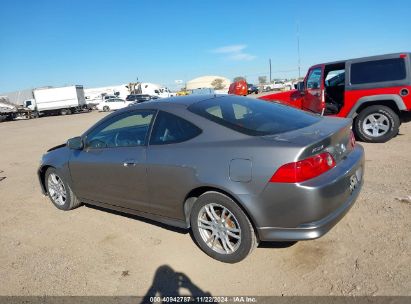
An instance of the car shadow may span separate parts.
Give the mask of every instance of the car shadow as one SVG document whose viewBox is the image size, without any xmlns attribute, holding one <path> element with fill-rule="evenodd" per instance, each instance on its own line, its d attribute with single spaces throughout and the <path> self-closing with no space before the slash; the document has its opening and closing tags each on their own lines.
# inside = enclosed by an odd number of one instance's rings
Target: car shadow
<svg viewBox="0 0 411 304">
<path fill-rule="evenodd" d="M 131 214 L 98 206 L 86 204 L 84 205 L 89 208 L 109 213 L 125 217 L 136 220 L 159 227 L 164 229 L 182 234 L 189 234 L 193 242 L 201 249 L 198 245 L 195 239 L 191 229 L 187 229 L 176 227 L 162 223 L 136 215 Z M 297 243 L 295 240 L 294 242 L 290 241 L 288 242 L 284 241 L 282 242 L 260 242 L 257 248 L 269 248 L 278 249 L 291 247 Z"/>
<path fill-rule="evenodd" d="M 173 297 L 184 296 L 189 296 L 193 298 L 194 302 L 197 302 L 195 297 L 211 297 L 211 293 L 204 291 L 191 281 L 189 277 L 183 273 L 174 271 L 169 265 L 163 265 L 157 268 L 153 281 L 151 285 L 142 299 L 141 303 L 146 303 L 161 302 L 165 301 L 168 302 L 167 298 Z M 186 292 L 182 292 L 181 288 L 182 289 L 187 291 Z"/>
<path fill-rule="evenodd" d="M 260 242 L 258 246 L 258 248 L 277 248 L 279 249 L 284 248 L 288 248 L 296 244 L 298 242 L 296 241 L 291 241 L 285 242 L 287 241 L 284 241 L 280 242 Z"/>
<path fill-rule="evenodd" d="M 145 218 L 140 216 L 122 212 L 120 211 L 110 209 L 99 206 L 85 204 L 83 204 L 89 208 L 121 216 L 140 221 L 157 226 L 164 229 L 183 234 L 185 234 L 189 233 L 189 229 L 186 229 L 173 226 L 158 222 L 158 221 L 153 220 Z"/>
</svg>

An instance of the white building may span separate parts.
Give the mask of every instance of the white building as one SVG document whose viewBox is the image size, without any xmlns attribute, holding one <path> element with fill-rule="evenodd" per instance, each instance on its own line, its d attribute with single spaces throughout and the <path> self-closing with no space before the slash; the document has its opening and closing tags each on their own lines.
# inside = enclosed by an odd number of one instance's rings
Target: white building
<svg viewBox="0 0 411 304">
<path fill-rule="evenodd" d="M 222 90 L 228 90 L 228 89 L 230 85 L 230 80 L 224 77 L 218 76 L 202 76 L 191 80 L 186 83 L 186 89 L 189 90 L 204 88 L 215 88 L 213 84 L 213 82 L 217 79 L 221 79 L 222 81 L 222 86 L 223 86 Z"/>
</svg>

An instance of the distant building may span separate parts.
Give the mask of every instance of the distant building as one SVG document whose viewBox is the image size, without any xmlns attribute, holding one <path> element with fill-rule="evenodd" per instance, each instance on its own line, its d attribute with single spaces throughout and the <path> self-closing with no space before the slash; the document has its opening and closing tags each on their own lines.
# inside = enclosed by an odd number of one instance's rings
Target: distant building
<svg viewBox="0 0 411 304">
<path fill-rule="evenodd" d="M 213 82 L 217 79 L 221 79 L 222 81 L 221 83 L 223 87 L 222 89 L 228 89 L 230 85 L 230 80 L 224 77 L 218 76 L 203 76 L 191 80 L 186 83 L 186 89 L 189 90 L 205 88 L 214 88 Z"/>
</svg>

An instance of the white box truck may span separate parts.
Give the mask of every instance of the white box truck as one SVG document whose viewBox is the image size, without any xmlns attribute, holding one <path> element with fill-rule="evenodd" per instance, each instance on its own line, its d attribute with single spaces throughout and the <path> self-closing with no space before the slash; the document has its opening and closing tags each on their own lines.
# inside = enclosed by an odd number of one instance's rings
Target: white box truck
<svg viewBox="0 0 411 304">
<path fill-rule="evenodd" d="M 30 109 L 34 112 L 38 114 L 38 116 L 45 115 L 54 115 L 58 114 L 65 115 L 81 111 L 87 107 L 85 99 L 83 86 L 76 85 L 74 86 L 70 86 L 54 88 L 42 88 L 33 90 L 34 99 L 29 99 L 24 102 L 24 106 Z"/>
</svg>

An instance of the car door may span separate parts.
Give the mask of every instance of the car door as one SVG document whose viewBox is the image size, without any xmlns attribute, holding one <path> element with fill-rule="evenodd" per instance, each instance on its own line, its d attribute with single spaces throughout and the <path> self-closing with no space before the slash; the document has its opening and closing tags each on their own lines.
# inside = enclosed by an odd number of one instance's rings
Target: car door
<svg viewBox="0 0 411 304">
<path fill-rule="evenodd" d="M 171 218 L 180 219 L 184 218 L 182 204 L 187 193 L 191 190 L 196 179 L 196 171 L 195 162 L 196 156 L 192 149 L 192 140 L 203 131 L 190 122 L 176 115 L 160 110 L 156 117 L 151 136 L 147 154 L 147 167 L 149 194 L 153 213 Z"/>
<path fill-rule="evenodd" d="M 151 110 L 137 110 L 131 112 L 123 113 L 115 116 L 92 129 L 84 138 L 84 150 L 73 150 L 69 162 L 69 166 L 75 192 L 81 198 L 87 201 L 98 202 L 147 212 L 149 206 L 148 197 L 146 167 L 146 154 L 148 134 L 155 112 Z"/>
<path fill-rule="evenodd" d="M 322 67 L 314 67 L 309 70 L 307 78 L 305 84 L 305 90 L 302 102 L 302 108 L 305 110 L 317 113 L 321 113 L 325 107 L 325 103 L 323 101 L 322 94 L 323 90 L 322 77 L 323 70 Z"/>
<path fill-rule="evenodd" d="M 122 100 L 118 99 L 112 99 L 113 109 L 117 110 L 122 108 L 123 107 L 123 103 Z"/>
</svg>

